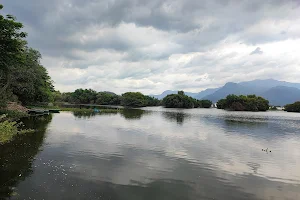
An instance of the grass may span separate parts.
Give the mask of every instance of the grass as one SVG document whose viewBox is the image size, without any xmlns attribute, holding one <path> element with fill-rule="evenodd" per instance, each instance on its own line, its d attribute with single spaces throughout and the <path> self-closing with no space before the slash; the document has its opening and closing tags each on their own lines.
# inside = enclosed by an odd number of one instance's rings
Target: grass
<svg viewBox="0 0 300 200">
<path fill-rule="evenodd" d="M 15 121 L 10 121 L 6 120 L 0 123 L 0 144 L 8 143 L 8 142 L 12 141 L 15 136 L 23 134 L 30 133 L 31 133 L 35 131 L 31 129 L 21 129 L 21 128 L 23 124 Z M 7 116 L 1 116 L 0 118 L 2 119 L 6 117 Z"/>
</svg>

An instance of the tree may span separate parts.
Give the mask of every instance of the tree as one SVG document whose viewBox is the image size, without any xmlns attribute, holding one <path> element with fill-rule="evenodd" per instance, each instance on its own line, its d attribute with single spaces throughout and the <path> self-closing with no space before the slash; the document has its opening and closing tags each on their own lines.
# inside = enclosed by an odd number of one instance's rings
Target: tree
<svg viewBox="0 0 300 200">
<path fill-rule="evenodd" d="M 37 51 L 31 48 L 27 47 L 27 43 L 25 39 L 27 35 L 26 33 L 21 31 L 23 27 L 22 23 L 16 21 L 16 18 L 11 15 L 4 16 L 0 15 L 0 106 L 5 107 L 6 101 L 11 100 L 18 100 L 25 104 L 33 102 L 47 102 L 51 100 L 51 94 L 54 89 L 51 79 L 48 74 L 46 69 L 40 64 L 41 54 Z M 0 10 L 4 7 L 0 4 Z"/>
<path fill-rule="evenodd" d="M 242 95 L 239 96 L 235 95 L 229 95 L 224 99 L 220 99 L 217 103 L 217 108 L 220 109 L 226 109 L 236 111 L 265 111 L 269 109 L 269 101 L 261 97 L 257 97 L 256 95 L 250 95 L 246 96 Z"/>
<path fill-rule="evenodd" d="M 159 106 L 161 102 L 156 98 L 149 96 L 145 96 L 146 102 L 146 106 Z"/>
<path fill-rule="evenodd" d="M 23 24 L 19 22 L 17 22 L 15 17 L 11 15 L 7 15 L 5 18 L 3 15 L 0 15 L 0 95 L 4 95 L 10 85 L 12 81 L 12 73 L 15 69 L 11 67 L 17 64 L 22 63 L 22 53 L 27 43 L 24 39 L 27 35 L 26 33 L 21 31 Z M 3 10 L 3 5 L 0 4 L 0 10 Z"/>
<path fill-rule="evenodd" d="M 146 99 L 144 95 L 142 93 L 138 92 L 129 92 L 122 94 L 121 106 L 122 105 L 128 107 L 142 107 L 147 105 Z"/>
<path fill-rule="evenodd" d="M 212 104 L 212 101 L 208 100 L 199 100 L 199 104 L 198 102 L 199 106 L 197 107 L 204 108 L 211 108 Z"/>
<path fill-rule="evenodd" d="M 97 96 L 97 92 L 91 89 L 76 89 L 71 95 L 71 103 L 86 104 L 94 104 L 96 102 Z"/>
<path fill-rule="evenodd" d="M 194 108 L 194 103 L 193 99 L 185 95 L 184 95 L 183 91 L 181 91 L 177 93 L 179 94 L 171 94 L 166 96 L 162 101 L 163 105 L 167 108 Z"/>
<path fill-rule="evenodd" d="M 14 70 L 12 72 L 12 79 L 11 87 L 13 94 L 17 96 L 19 101 L 25 104 L 28 104 L 38 102 L 49 102 L 52 97 L 52 92 L 54 92 L 54 88 L 52 84 L 52 81 L 46 69 L 40 64 L 41 54 L 37 51 L 33 49 L 29 48 L 25 48 L 22 54 L 22 58 L 23 56 L 25 61 L 24 61 L 21 66 L 13 66 Z"/>
<path fill-rule="evenodd" d="M 289 104 L 285 105 L 284 110 L 288 112 L 300 112 L 300 101 L 298 101 L 292 104 Z"/>
<path fill-rule="evenodd" d="M 99 92 L 96 97 L 96 102 L 97 104 L 106 105 L 120 105 L 121 101 L 121 97 L 120 96 L 110 92 Z"/>
<path fill-rule="evenodd" d="M 184 96 L 185 95 L 184 91 L 178 91 L 178 95 L 180 95 Z"/>
</svg>

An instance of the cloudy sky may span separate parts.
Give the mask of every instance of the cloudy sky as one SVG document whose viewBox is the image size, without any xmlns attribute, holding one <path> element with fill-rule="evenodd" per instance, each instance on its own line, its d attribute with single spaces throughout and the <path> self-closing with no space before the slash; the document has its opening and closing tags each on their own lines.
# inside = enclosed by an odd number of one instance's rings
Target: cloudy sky
<svg viewBox="0 0 300 200">
<path fill-rule="evenodd" d="M 43 55 L 42 63 L 48 70 L 55 83 L 56 89 L 63 91 L 72 91 L 77 88 L 90 88 L 100 91 L 106 90 L 121 93 L 127 91 L 140 91 L 146 94 L 156 94 L 168 89 L 181 90 L 197 92 L 207 88 L 220 86 L 229 81 L 238 82 L 247 80 L 271 78 L 288 81 L 299 82 L 300 72 L 300 0 L 169 0 L 41 0 L 0 0 L 4 7 L 4 12 L 15 15 L 19 21 L 23 22 L 28 33 L 29 45 L 39 50 Z"/>
</svg>

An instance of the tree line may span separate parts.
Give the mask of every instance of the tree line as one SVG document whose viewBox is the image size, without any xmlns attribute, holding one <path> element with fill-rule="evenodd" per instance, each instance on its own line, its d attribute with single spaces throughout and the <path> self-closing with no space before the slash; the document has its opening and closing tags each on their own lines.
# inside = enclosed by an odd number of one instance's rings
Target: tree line
<svg viewBox="0 0 300 200">
<path fill-rule="evenodd" d="M 211 108 L 212 102 L 208 100 L 198 100 L 191 97 L 185 95 L 183 91 L 179 91 L 178 94 L 173 94 L 166 96 L 163 100 L 159 100 L 153 97 L 145 95 L 139 92 L 127 92 L 121 95 L 116 94 L 111 92 L 97 92 L 91 89 L 78 89 L 73 92 L 63 93 L 55 92 L 54 99 L 55 102 L 66 102 L 76 104 L 88 104 L 111 105 L 119 105 L 127 107 L 135 107 L 158 106 L 164 106 L 168 108 Z"/>
<path fill-rule="evenodd" d="M 96 92 L 95 90 L 89 89 L 77 89 L 73 92 L 64 93 L 56 92 L 54 94 L 54 101 L 57 102 L 66 102 L 74 104 L 88 104 L 111 105 L 120 105 L 128 107 L 135 107 L 156 106 L 161 105 L 161 102 L 157 99 L 153 97 L 145 95 L 139 92 L 127 92 L 121 95 L 118 95 L 114 93 L 110 92 Z"/>
</svg>

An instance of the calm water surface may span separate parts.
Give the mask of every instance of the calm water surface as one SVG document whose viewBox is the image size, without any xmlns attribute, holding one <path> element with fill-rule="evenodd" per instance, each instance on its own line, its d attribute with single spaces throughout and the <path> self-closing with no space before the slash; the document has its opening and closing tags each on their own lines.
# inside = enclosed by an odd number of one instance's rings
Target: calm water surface
<svg viewBox="0 0 300 200">
<path fill-rule="evenodd" d="M 102 114 L 90 116 L 84 116 L 69 112 L 64 112 L 46 117 L 25 120 L 26 126 L 38 129 L 37 133 L 19 137 L 16 141 L 0 147 L 0 199 L 103 199 L 120 200 L 155 199 L 172 200 L 176 199 L 239 200 L 247 199 L 256 200 L 300 200 L 300 114 L 280 112 L 251 113 L 247 112 L 230 112 L 214 109 L 195 109 L 189 110 L 167 109 L 158 107 L 141 110 L 129 110 L 121 114 Z M 261 151 L 268 148 L 270 152 Z"/>
</svg>

